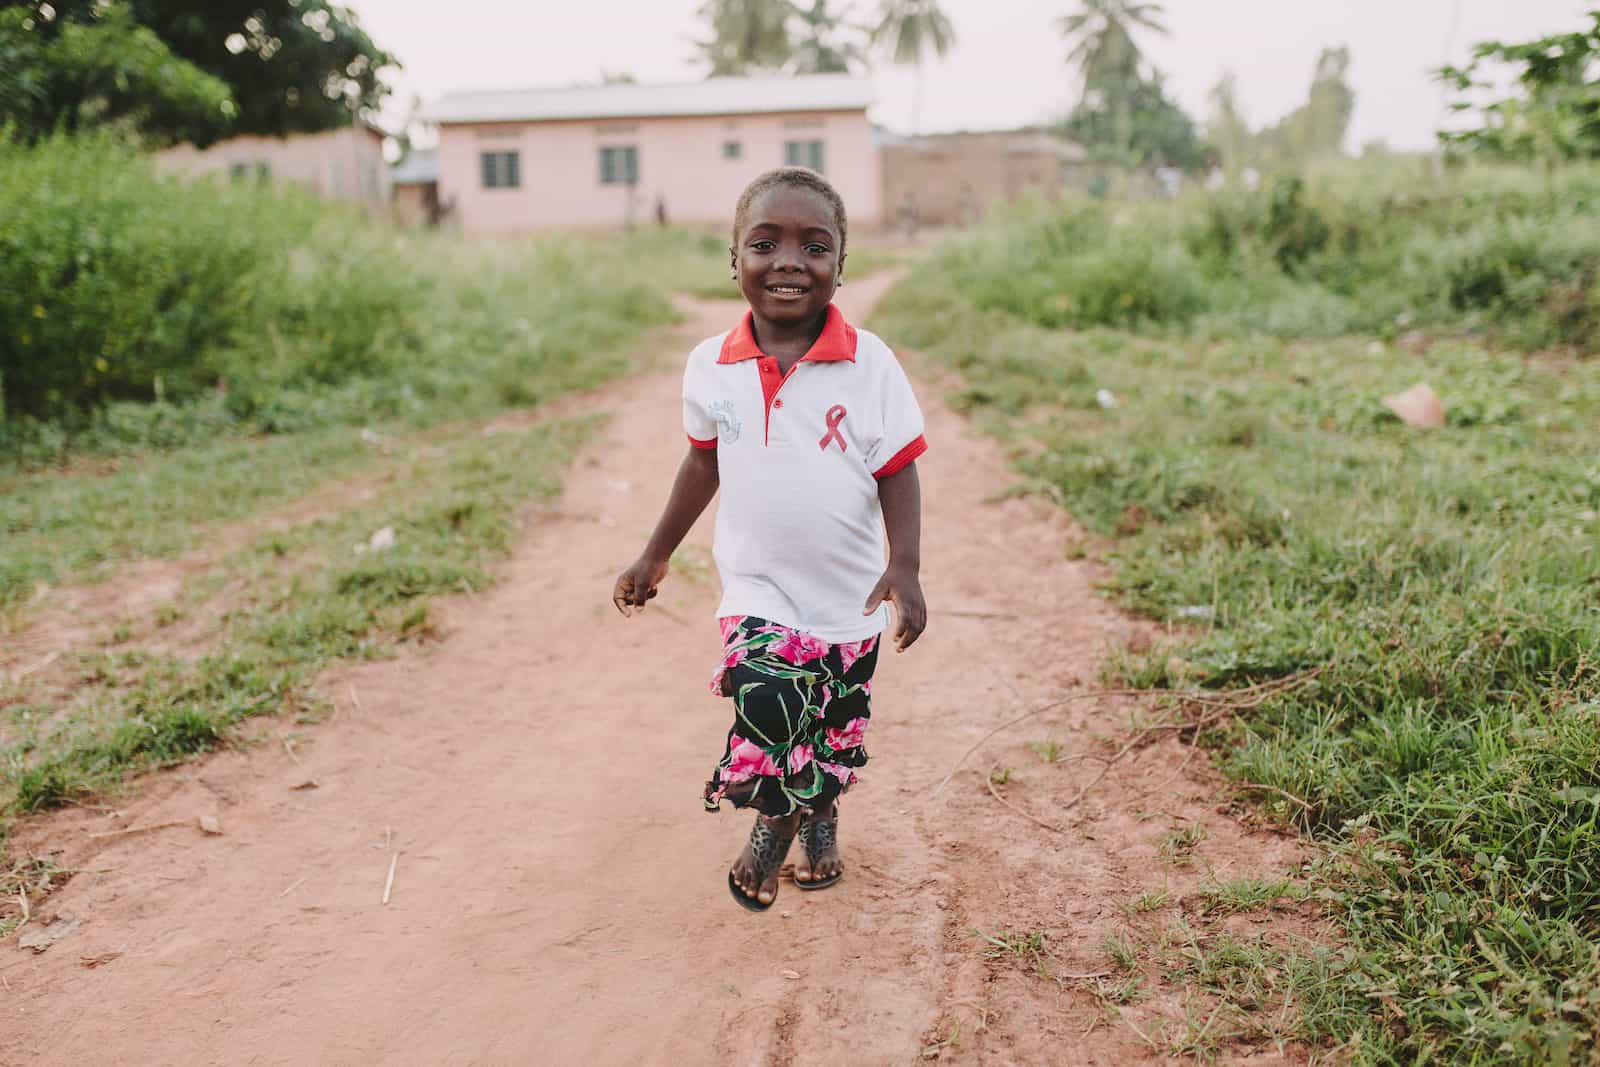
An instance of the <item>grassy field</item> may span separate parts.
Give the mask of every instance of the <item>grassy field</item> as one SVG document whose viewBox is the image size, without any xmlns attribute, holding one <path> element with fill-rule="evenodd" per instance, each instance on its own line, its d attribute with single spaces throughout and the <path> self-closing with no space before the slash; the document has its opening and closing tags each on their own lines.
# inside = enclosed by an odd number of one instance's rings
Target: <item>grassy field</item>
<svg viewBox="0 0 1600 1067">
<path fill-rule="evenodd" d="M 447 236 L 399 231 L 287 190 L 247 183 L 171 184 L 110 143 L 58 141 L 31 150 L 0 145 L 0 380 L 7 406 L 0 430 L 0 638 L 21 639 L 66 589 L 117 577 L 134 561 L 171 558 L 208 546 L 214 557 L 183 580 L 179 593 L 129 617 L 105 617 L 44 671 L 0 678 L 0 844 L 8 818 L 111 791 L 127 773 L 180 760 L 228 740 L 241 719 L 263 713 L 315 718 L 325 707 L 311 685 L 320 670 L 340 659 L 388 654 L 399 642 L 427 637 L 431 596 L 482 588 L 510 546 L 520 510 L 556 490 L 563 468 L 591 422 L 494 418 L 600 383 L 626 371 L 645 330 L 674 318 L 662 275 L 693 289 L 723 278 L 722 245 L 686 231 L 650 231 L 615 240 L 564 238 L 512 245 L 465 244 Z M 329 498 L 294 524 L 257 522 L 321 491 Z M 378 530 L 393 530 L 393 548 L 356 553 Z"/>
<path fill-rule="evenodd" d="M 1330 246 L 1315 270 L 1277 263 L 1269 235 L 1240 227 L 1230 257 L 1201 270 L 1184 228 L 1219 211 L 1269 219 L 1275 194 L 1139 208 L 1033 208 L 954 242 L 919 265 L 880 308 L 872 327 L 961 371 L 956 403 L 1010 443 L 1029 487 L 1070 509 L 1114 568 L 1111 589 L 1128 606 L 1174 624 L 1171 644 L 1117 659 L 1115 670 L 1133 685 L 1227 687 L 1319 669 L 1316 679 L 1203 738 L 1246 791 L 1327 845 L 1313 884 L 1345 931 L 1342 947 L 1284 953 L 1242 943 L 1203 952 L 1176 931 L 1165 946 L 1174 972 L 1247 1006 L 1296 1000 L 1299 1038 L 1369 1063 L 1580 1063 L 1593 1054 L 1600 1009 L 1600 363 L 1580 356 L 1590 335 L 1563 314 L 1594 301 L 1550 298 L 1550 285 L 1594 284 L 1594 257 L 1560 266 L 1558 249 L 1590 248 L 1600 205 L 1571 198 L 1547 199 L 1539 181 L 1462 175 L 1412 194 L 1440 219 L 1476 217 L 1481 248 L 1496 234 L 1553 234 L 1545 288 L 1457 307 L 1447 294 L 1460 264 L 1434 247 L 1448 229 L 1326 187 L 1300 191 L 1304 204 L 1342 204 L 1369 272 L 1397 287 L 1381 302 L 1339 292 Z M 1403 426 L 1380 400 L 1422 380 L 1441 395 L 1450 425 L 1432 433 Z M 1565 341 L 1581 347 L 1527 356 L 1507 346 Z"/>
</svg>

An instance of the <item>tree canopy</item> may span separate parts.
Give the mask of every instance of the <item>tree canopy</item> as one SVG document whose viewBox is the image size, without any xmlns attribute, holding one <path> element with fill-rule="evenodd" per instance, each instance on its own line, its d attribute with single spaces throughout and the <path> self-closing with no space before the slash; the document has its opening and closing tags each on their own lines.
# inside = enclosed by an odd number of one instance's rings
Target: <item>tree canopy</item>
<svg viewBox="0 0 1600 1067">
<path fill-rule="evenodd" d="M 706 21 L 711 32 L 710 39 L 697 42 L 697 48 L 709 63 L 711 77 L 749 74 L 762 71 L 778 71 L 790 60 L 793 49 L 788 23 L 794 9 L 788 0 L 708 0 L 699 10 L 700 17 Z"/>
<path fill-rule="evenodd" d="M 375 111 L 389 91 L 380 73 L 397 62 L 372 42 L 350 10 L 321 0 L 213 0 L 203 5 L 185 0 L 32 0 L 0 6 L 0 116 L 29 134 L 92 121 L 122 120 L 155 142 L 190 140 L 203 144 L 232 133 L 283 134 L 315 131 L 349 124 L 355 116 Z"/>
<path fill-rule="evenodd" d="M 1600 158 L 1600 9 L 1588 13 L 1592 25 L 1576 32 L 1556 34 L 1521 43 L 1482 42 L 1475 46 L 1472 60 L 1463 67 L 1446 66 L 1436 74 L 1457 97 L 1450 105 L 1455 113 L 1476 118 L 1476 126 L 1440 132 L 1441 141 L 1451 149 L 1472 151 L 1507 159 L 1540 159 L 1548 163 L 1568 160 Z M 1507 69 L 1514 74 L 1514 91 L 1505 96 L 1493 74 Z"/>
<path fill-rule="evenodd" d="M 895 63 L 921 63 L 928 53 L 943 56 L 954 43 L 954 30 L 936 0 L 883 0 L 874 22 L 868 26 L 850 20 L 848 2 L 842 10 L 831 0 L 706 0 L 697 12 L 711 33 L 695 47 L 710 66 L 710 77 L 767 72 L 797 74 L 845 73 L 867 67 L 871 47 L 881 46 Z"/>
<path fill-rule="evenodd" d="M 945 56 L 956 40 L 951 22 L 936 0 L 884 0 L 873 33 L 873 41 L 886 47 L 892 62 L 903 65 L 921 65 L 930 53 L 939 57 Z"/>
<path fill-rule="evenodd" d="M 1294 169 L 1307 162 L 1343 154 L 1356 98 L 1349 84 L 1350 52 L 1344 45 L 1320 50 L 1305 102 L 1273 124 L 1252 132 L 1237 103 L 1234 75 L 1227 71 L 1211 92 L 1206 134 L 1228 171 L 1236 171 L 1246 166 L 1267 166 Z"/>
<path fill-rule="evenodd" d="M 0 9 L 0 121 L 28 140 L 60 128 L 70 133 L 91 126 L 117 126 L 135 132 L 160 131 L 156 139 L 207 142 L 234 119 L 238 110 L 227 84 L 176 56 L 155 32 L 134 22 L 126 6 L 106 6 L 90 21 L 66 23 L 51 33 L 38 32 L 38 17 L 20 4 Z"/>
<path fill-rule="evenodd" d="M 1059 20 L 1058 26 L 1070 45 L 1067 61 L 1078 69 L 1083 81 L 1083 97 L 1063 125 L 1063 132 L 1097 156 L 1127 165 L 1161 164 L 1196 169 L 1204 164 L 1207 153 L 1189 116 L 1166 94 L 1161 75 L 1147 62 L 1134 36 L 1138 31 L 1166 34 L 1161 4 L 1136 0 L 1082 0 L 1081 9 Z"/>
</svg>

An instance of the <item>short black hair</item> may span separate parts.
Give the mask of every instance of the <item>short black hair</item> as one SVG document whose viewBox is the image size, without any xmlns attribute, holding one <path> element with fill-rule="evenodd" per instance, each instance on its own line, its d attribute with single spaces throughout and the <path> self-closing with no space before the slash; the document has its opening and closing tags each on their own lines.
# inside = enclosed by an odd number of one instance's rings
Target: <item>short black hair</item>
<svg viewBox="0 0 1600 1067">
<path fill-rule="evenodd" d="M 847 214 L 842 198 L 834 186 L 820 173 L 809 168 L 798 166 L 785 166 L 765 172 L 749 183 L 738 200 L 733 228 L 732 241 L 737 246 L 741 234 L 748 224 L 750 209 L 757 197 L 773 189 L 784 186 L 807 189 L 821 196 L 833 210 L 840 238 L 840 254 L 844 253 L 847 242 Z"/>
</svg>

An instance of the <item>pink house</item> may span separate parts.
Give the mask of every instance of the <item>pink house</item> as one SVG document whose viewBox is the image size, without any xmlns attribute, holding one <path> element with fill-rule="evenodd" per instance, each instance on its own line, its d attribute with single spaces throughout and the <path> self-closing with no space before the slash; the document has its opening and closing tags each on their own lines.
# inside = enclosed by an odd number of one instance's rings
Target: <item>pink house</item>
<svg viewBox="0 0 1600 1067">
<path fill-rule="evenodd" d="M 673 85 L 618 84 L 579 88 L 453 93 L 426 109 L 425 118 L 438 127 L 438 194 L 441 207 L 467 234 L 513 234 L 560 227 L 607 227 L 654 221 L 660 211 L 673 223 L 729 223 L 740 191 L 757 173 L 786 163 L 808 165 L 825 173 L 843 195 L 853 221 L 869 226 L 881 218 L 879 155 L 866 110 L 871 101 L 870 82 L 846 74 L 798 77 L 719 78 Z"/>
</svg>

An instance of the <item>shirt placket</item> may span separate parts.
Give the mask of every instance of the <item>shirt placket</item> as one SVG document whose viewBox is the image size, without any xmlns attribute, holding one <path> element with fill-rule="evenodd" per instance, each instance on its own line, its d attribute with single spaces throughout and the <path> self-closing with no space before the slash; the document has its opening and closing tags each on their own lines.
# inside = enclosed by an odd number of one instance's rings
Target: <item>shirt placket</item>
<svg viewBox="0 0 1600 1067">
<path fill-rule="evenodd" d="M 770 446 L 773 442 L 773 421 L 782 413 L 784 402 L 781 393 L 784 385 L 796 374 L 803 360 L 792 365 L 787 376 L 782 373 L 774 356 L 760 356 L 757 362 L 763 397 L 764 419 L 764 443 Z M 787 440 L 787 435 L 780 429 L 778 436 L 779 441 Z"/>
</svg>

